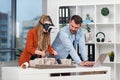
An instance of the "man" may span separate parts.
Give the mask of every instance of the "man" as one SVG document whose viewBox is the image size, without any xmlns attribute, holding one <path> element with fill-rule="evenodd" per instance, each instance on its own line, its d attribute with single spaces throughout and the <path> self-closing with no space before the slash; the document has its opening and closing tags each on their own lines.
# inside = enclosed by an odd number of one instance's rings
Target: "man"
<svg viewBox="0 0 120 80">
<path fill-rule="evenodd" d="M 94 64 L 91 62 L 87 61 L 88 59 L 88 55 L 86 51 L 85 43 L 84 34 L 81 28 L 82 20 L 82 18 L 81 17 L 77 15 L 73 15 L 70 20 L 69 22 L 69 26 L 66 26 L 62 28 L 61 29 L 57 35 L 55 39 L 56 40 L 54 40 L 52 45 L 55 50 L 57 51 L 58 55 L 55 56 L 57 60 L 58 59 L 64 59 L 68 57 L 69 54 L 75 62 L 81 66 L 91 66 Z M 78 55 L 77 50 L 76 52 L 75 45 L 78 44 L 79 46 L 79 50 L 83 60 L 83 62 Z"/>
</svg>

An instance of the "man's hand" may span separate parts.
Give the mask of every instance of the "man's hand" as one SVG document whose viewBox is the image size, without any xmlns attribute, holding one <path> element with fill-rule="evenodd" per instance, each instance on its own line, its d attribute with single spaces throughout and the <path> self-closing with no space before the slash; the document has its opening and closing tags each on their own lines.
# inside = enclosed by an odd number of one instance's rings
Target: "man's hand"
<svg viewBox="0 0 120 80">
<path fill-rule="evenodd" d="M 57 56 L 57 51 L 53 50 L 54 57 L 56 54 Z"/>
<path fill-rule="evenodd" d="M 82 61 L 84 62 L 80 62 L 80 66 L 85 66 L 89 67 L 94 65 L 94 62 L 88 61 Z"/>
</svg>

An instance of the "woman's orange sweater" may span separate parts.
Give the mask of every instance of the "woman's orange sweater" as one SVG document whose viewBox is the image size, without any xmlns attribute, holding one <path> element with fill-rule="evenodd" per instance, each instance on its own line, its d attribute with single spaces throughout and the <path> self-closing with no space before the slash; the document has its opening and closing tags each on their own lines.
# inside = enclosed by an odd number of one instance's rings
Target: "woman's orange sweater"
<svg viewBox="0 0 120 80">
<path fill-rule="evenodd" d="M 38 32 L 37 34 L 38 30 L 37 28 L 32 28 L 34 29 L 29 30 L 26 40 L 26 45 L 19 59 L 19 67 L 22 63 L 27 62 L 29 63 L 31 56 L 35 54 L 35 50 L 37 49 L 38 45 Z M 53 49 L 49 44 L 48 49 L 49 53 L 53 54 Z"/>
</svg>

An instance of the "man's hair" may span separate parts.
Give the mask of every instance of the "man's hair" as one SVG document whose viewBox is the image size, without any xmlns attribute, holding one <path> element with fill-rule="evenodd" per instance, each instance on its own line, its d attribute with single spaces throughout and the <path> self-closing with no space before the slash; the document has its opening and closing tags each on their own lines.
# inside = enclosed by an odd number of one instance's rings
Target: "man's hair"
<svg viewBox="0 0 120 80">
<path fill-rule="evenodd" d="M 82 18 L 78 15 L 73 15 L 70 20 L 72 21 L 73 19 L 76 24 L 81 24 L 83 22 Z"/>
</svg>

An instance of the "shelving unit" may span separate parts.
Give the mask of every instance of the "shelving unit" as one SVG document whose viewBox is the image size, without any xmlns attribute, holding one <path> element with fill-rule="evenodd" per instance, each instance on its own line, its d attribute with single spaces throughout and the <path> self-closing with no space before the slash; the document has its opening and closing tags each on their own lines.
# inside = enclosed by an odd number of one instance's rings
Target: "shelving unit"
<svg viewBox="0 0 120 80">
<path fill-rule="evenodd" d="M 115 57 L 114 62 L 110 62 L 108 56 L 106 59 L 104 63 L 104 65 L 110 66 L 112 69 L 112 80 L 118 80 L 120 79 L 119 75 L 120 77 L 120 68 L 119 70 L 120 64 L 120 36 L 119 38 L 120 30 L 120 4 L 101 4 L 87 5 L 89 4 L 85 5 L 86 4 L 82 5 L 72 5 L 68 6 L 68 4 L 67 7 L 69 7 L 70 11 L 70 17 L 75 14 L 80 15 L 83 19 L 83 27 L 82 27 L 86 35 L 87 31 L 86 30 L 86 24 L 88 24 L 91 29 L 92 38 L 92 42 L 91 43 L 87 42 L 85 43 L 90 44 L 95 44 L 95 60 L 97 59 L 100 54 L 105 53 L 107 54 L 108 52 L 113 51 L 114 51 L 115 55 Z M 96 34 L 99 32 L 103 32 L 105 35 L 105 37 L 100 38 L 100 40 L 104 38 L 105 41 L 103 43 L 102 41 L 98 42 L 95 40 L 97 39 Z M 109 14 L 108 16 L 104 16 L 101 14 L 101 10 L 103 7 L 107 7 L 109 10 Z M 92 20 L 91 22 L 87 23 L 86 23 L 85 19 L 86 21 L 86 15 L 89 14 L 90 16 L 90 20 Z M 63 6 L 58 6 L 61 7 Z M 60 24 L 59 26 L 61 26 Z"/>
<path fill-rule="evenodd" d="M 108 56 L 107 57 L 103 65 L 110 66 L 112 70 L 111 73 L 111 80 L 120 80 L 120 67 L 120 36 L 119 38 L 120 30 L 120 0 L 68 0 L 59 0 L 61 1 L 55 0 L 47 0 L 47 15 L 48 13 L 51 17 L 54 23 L 58 30 L 58 31 L 54 32 L 54 34 L 58 34 L 56 33 L 59 31 L 60 27 L 63 24 L 59 24 L 59 8 L 63 6 L 66 6 L 70 8 L 70 17 L 75 14 L 81 15 L 80 16 L 84 19 L 86 19 L 86 14 L 90 13 L 90 19 L 94 20 L 92 21 L 94 22 L 89 23 L 89 25 L 92 31 L 92 36 L 93 38 L 91 43 L 87 42 L 85 43 L 88 44 L 95 44 L 95 60 L 97 59 L 100 53 L 105 53 L 113 50 L 115 54 L 115 58 L 114 62 L 110 62 Z M 104 32 L 106 36 L 104 42 L 97 42 L 96 39 L 96 33 L 100 31 Z M 100 11 L 102 7 L 108 7 L 110 12 L 110 15 L 109 13 L 108 18 L 103 18 L 105 17 L 101 15 L 101 11 Z M 87 32 L 85 28 L 86 28 L 86 24 L 83 24 L 83 28 L 85 33 Z M 53 38 L 56 36 L 52 35 Z M 54 2 L 54 6 L 53 4 Z"/>
</svg>

